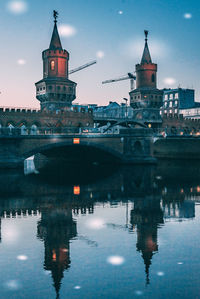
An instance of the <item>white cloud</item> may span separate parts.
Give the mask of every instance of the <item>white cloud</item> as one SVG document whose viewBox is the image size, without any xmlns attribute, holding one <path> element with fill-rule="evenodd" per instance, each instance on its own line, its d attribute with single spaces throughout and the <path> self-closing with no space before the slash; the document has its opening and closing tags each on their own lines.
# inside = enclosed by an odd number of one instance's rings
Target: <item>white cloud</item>
<svg viewBox="0 0 200 299">
<path fill-rule="evenodd" d="M 18 65 L 25 65 L 26 64 L 26 60 L 22 59 L 18 59 L 17 62 Z"/>
<path fill-rule="evenodd" d="M 106 55 L 105 54 L 102 50 L 100 50 L 96 52 L 96 57 L 101 59 L 102 58 Z"/>
<path fill-rule="evenodd" d="M 111 264 L 116 266 L 121 265 L 123 264 L 125 260 L 124 259 L 122 256 L 110 256 L 109 258 L 108 256 L 107 262 Z"/>
<path fill-rule="evenodd" d="M 26 2 L 24 1 L 10 1 L 9 3 L 8 1 L 7 8 L 9 11 L 10 12 L 14 14 L 22 14 L 26 12 L 27 12 L 28 8 L 28 6 Z"/>
<path fill-rule="evenodd" d="M 77 32 L 76 28 L 74 26 L 67 24 L 62 24 L 58 26 L 58 29 L 60 36 L 65 37 L 70 37 L 74 36 Z"/>
<path fill-rule="evenodd" d="M 192 18 L 192 14 L 190 13 L 186 13 L 182 16 L 186 19 L 191 19 Z"/>
<path fill-rule="evenodd" d="M 175 79 L 171 77 L 168 77 L 163 80 L 164 84 L 169 85 L 173 85 L 177 82 L 176 81 Z"/>
</svg>

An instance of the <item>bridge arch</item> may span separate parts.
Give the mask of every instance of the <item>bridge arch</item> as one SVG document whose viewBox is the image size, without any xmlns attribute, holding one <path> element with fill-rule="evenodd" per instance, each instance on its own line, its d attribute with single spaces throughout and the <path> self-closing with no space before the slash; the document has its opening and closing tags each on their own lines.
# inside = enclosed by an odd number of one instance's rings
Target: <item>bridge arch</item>
<svg viewBox="0 0 200 299">
<path fill-rule="evenodd" d="M 113 162 L 120 163 L 123 159 L 123 154 L 115 150 L 105 146 L 101 144 L 96 144 L 88 142 L 81 141 L 81 144 L 73 144 L 68 141 L 64 141 L 66 142 L 61 142 L 49 143 L 45 145 L 41 146 L 35 146 L 31 149 L 22 153 L 23 158 L 26 159 L 31 156 L 35 155 L 39 153 L 43 154 L 48 157 L 56 157 L 57 152 L 57 157 L 66 158 L 70 161 L 71 159 L 74 160 L 81 161 L 82 158 L 85 163 L 84 159 L 87 158 L 92 161 L 93 158 L 95 163 L 97 160 L 109 162 Z M 60 153 L 59 151 L 60 148 Z"/>
</svg>

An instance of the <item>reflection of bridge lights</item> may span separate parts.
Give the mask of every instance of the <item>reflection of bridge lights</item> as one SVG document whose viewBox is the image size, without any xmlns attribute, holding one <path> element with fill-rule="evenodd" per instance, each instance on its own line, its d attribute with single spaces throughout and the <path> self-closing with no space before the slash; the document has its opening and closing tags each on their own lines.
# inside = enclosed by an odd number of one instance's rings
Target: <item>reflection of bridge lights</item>
<svg viewBox="0 0 200 299">
<path fill-rule="evenodd" d="M 184 193 L 184 189 L 182 189 L 181 188 L 180 193 Z"/>
<path fill-rule="evenodd" d="M 190 188 L 190 192 L 193 192 L 193 188 Z"/>
<path fill-rule="evenodd" d="M 73 138 L 73 144 L 80 144 L 80 138 Z"/>
<path fill-rule="evenodd" d="M 200 192 L 200 186 L 197 186 L 197 192 Z"/>
<path fill-rule="evenodd" d="M 151 128 L 151 124 L 149 122 L 148 127 Z"/>
<path fill-rule="evenodd" d="M 54 249 L 52 255 L 52 260 L 55 261 L 56 261 L 56 253 Z"/>
<path fill-rule="evenodd" d="M 80 186 L 75 186 L 74 185 L 73 190 L 74 195 L 79 195 L 80 193 Z"/>
</svg>

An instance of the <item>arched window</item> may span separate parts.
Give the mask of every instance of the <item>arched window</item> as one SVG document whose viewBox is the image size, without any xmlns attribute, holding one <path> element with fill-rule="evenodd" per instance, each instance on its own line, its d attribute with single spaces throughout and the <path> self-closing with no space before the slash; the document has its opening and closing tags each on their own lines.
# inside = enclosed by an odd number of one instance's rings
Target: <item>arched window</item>
<svg viewBox="0 0 200 299">
<path fill-rule="evenodd" d="M 51 70 L 55 70 L 55 61 L 53 59 L 51 62 Z"/>
<path fill-rule="evenodd" d="M 155 80 L 155 74 L 152 74 L 152 81 L 154 84 Z"/>
<path fill-rule="evenodd" d="M 33 124 L 31 127 L 30 134 L 33 135 L 37 135 L 38 134 L 38 130 L 37 125 Z"/>
</svg>

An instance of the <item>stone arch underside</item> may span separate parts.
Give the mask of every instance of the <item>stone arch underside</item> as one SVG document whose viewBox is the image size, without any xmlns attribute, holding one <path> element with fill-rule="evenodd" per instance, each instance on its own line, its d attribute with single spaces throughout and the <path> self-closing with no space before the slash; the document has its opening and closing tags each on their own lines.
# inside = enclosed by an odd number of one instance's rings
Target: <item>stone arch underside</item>
<svg viewBox="0 0 200 299">
<path fill-rule="evenodd" d="M 59 142 L 57 143 L 50 143 L 39 147 L 37 146 L 33 147 L 31 150 L 23 152 L 22 155 L 25 159 L 31 156 L 35 155 L 39 153 L 44 155 L 49 158 L 58 159 L 63 159 L 68 162 L 81 162 L 85 163 L 90 162 L 103 162 L 110 163 L 114 162 L 119 163 L 123 160 L 123 154 L 117 151 L 105 146 L 98 144 L 91 144 L 87 142 L 81 142 L 81 144 L 74 144 L 67 142 Z"/>
</svg>

